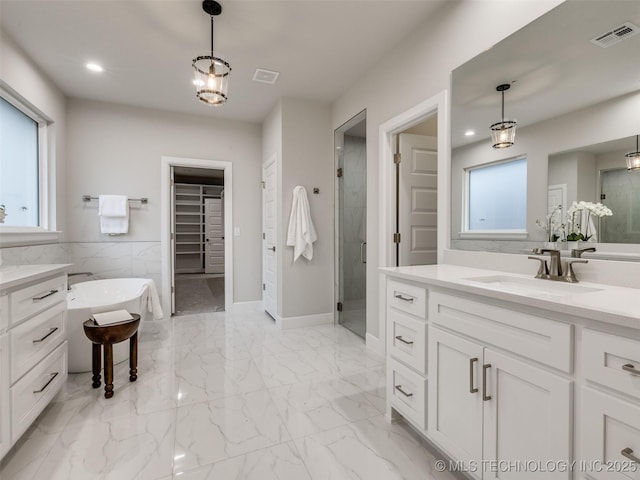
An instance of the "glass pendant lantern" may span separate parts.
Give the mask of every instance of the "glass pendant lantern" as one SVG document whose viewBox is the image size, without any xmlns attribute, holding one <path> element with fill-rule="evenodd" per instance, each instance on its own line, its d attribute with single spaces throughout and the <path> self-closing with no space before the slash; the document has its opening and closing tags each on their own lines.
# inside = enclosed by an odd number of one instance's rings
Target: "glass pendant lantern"
<svg viewBox="0 0 640 480">
<path fill-rule="evenodd" d="M 490 128 L 491 129 L 492 145 L 493 148 L 508 148 L 514 144 L 516 128 L 516 121 L 509 121 L 504 119 L 504 92 L 510 88 L 510 84 L 501 84 L 495 89 L 502 93 L 502 117 L 501 121 L 492 124 Z"/>
</svg>

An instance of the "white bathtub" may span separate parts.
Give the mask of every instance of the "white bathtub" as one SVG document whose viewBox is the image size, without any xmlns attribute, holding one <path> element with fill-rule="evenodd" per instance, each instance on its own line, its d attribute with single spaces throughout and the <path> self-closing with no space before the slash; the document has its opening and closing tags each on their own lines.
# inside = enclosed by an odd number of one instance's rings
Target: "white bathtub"
<svg viewBox="0 0 640 480">
<path fill-rule="evenodd" d="M 83 322 L 89 319 L 91 314 L 123 309 L 131 313 L 140 314 L 141 318 L 139 329 L 141 331 L 147 315 L 148 280 L 139 278 L 120 278 L 99 280 L 77 283 L 71 286 L 71 290 L 67 294 L 67 322 L 68 352 L 68 371 L 72 373 L 87 372 L 92 370 L 92 364 L 91 343 L 84 334 Z M 114 365 L 129 358 L 129 341 L 113 345 Z"/>
</svg>

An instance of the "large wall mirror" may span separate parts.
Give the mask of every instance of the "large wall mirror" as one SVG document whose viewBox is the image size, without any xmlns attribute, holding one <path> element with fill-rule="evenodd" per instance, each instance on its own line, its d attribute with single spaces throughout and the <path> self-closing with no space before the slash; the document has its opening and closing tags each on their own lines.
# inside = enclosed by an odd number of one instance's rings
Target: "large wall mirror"
<svg viewBox="0 0 640 480">
<path fill-rule="evenodd" d="M 640 173 L 626 170 L 625 154 L 636 149 L 636 137 L 640 132 L 640 1 L 601 1 L 566 1 L 485 52 L 454 70 L 452 76 L 452 248 L 458 249 L 526 253 L 547 239 L 547 234 L 535 224 L 561 203 L 564 213 L 573 201 L 601 202 L 613 211 L 613 215 L 594 221 L 591 241 L 597 248 L 601 258 L 623 259 L 640 258 Z M 498 164 L 516 158 L 526 158 L 526 216 L 524 230 L 474 230 L 469 227 L 468 172 L 482 165 Z M 518 122 L 514 145 L 508 148 L 492 148 L 490 126 L 502 119 L 502 94 L 496 88 L 503 83 L 511 87 L 504 92 L 504 118 Z M 503 208 L 513 202 L 509 197 L 495 203 Z M 495 182 L 503 186 L 504 179 Z"/>
</svg>

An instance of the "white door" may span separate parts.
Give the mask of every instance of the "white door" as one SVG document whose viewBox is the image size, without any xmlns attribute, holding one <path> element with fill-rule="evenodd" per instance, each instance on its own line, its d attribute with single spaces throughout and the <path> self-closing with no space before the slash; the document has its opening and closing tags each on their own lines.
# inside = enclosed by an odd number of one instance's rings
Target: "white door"
<svg viewBox="0 0 640 480">
<path fill-rule="evenodd" d="M 265 311 L 276 319 L 277 313 L 277 297 L 278 293 L 277 278 L 277 258 L 278 252 L 276 251 L 277 235 L 277 198 L 276 194 L 277 190 L 277 177 L 276 173 L 277 167 L 275 156 L 263 165 L 263 302 Z"/>
<path fill-rule="evenodd" d="M 474 465 L 480 467 L 482 458 L 482 444 L 483 410 L 481 377 L 482 373 L 483 349 L 481 345 L 474 343 L 430 326 L 428 334 L 428 363 L 429 377 L 428 400 L 428 429 L 430 436 L 453 457 L 465 462 L 467 471 L 471 471 Z M 475 474 L 479 479 L 481 471 Z"/>
<path fill-rule="evenodd" d="M 400 246 L 400 266 L 433 264 L 437 263 L 437 137 L 408 134 L 400 134 L 400 152 L 401 156 L 400 173 L 399 218 L 401 239 Z"/>
<path fill-rule="evenodd" d="M 222 199 L 212 198 L 205 198 L 205 273 L 209 273 L 220 274 L 224 273 L 224 262 L 225 258 L 224 245 L 225 240 L 224 236 L 223 203 Z"/>
<path fill-rule="evenodd" d="M 492 398 L 484 403 L 484 459 L 497 465 L 518 462 L 522 465 L 530 464 L 546 466 L 548 462 L 570 462 L 572 458 L 572 381 L 491 350 L 485 349 L 484 363 L 491 366 L 488 371 L 487 394 Z M 493 471 L 484 471 L 484 478 L 505 479 L 541 478 L 548 479 L 569 479 L 573 476 L 571 470 L 525 472 L 512 468 L 498 468 Z"/>
</svg>

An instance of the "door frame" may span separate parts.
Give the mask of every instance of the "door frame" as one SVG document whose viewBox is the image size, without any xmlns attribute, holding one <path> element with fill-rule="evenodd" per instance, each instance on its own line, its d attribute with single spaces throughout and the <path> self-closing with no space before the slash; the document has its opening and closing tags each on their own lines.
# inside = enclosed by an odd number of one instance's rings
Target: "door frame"
<svg viewBox="0 0 640 480">
<path fill-rule="evenodd" d="M 451 162 L 449 121 L 451 105 L 448 91 L 444 90 L 383 123 L 379 127 L 379 204 L 380 218 L 378 260 L 378 267 L 395 267 L 395 245 L 392 240 L 395 229 L 395 172 L 394 155 L 397 135 L 407 129 L 418 124 L 434 114 L 438 114 L 437 123 L 438 174 L 437 185 L 438 216 L 437 221 L 438 234 L 437 263 L 443 263 L 445 250 L 450 249 L 451 233 L 451 222 L 450 218 L 451 204 L 450 192 L 451 176 Z M 386 332 L 385 315 L 379 314 L 379 336 L 373 348 L 383 354 L 386 349 Z M 379 312 L 386 312 L 386 277 L 379 274 Z M 374 340 L 371 335 L 367 335 L 367 344 Z"/>
<path fill-rule="evenodd" d="M 161 239 L 162 307 L 166 317 L 168 311 L 170 316 L 172 315 L 171 288 L 173 282 L 174 274 L 172 267 L 171 250 L 171 207 L 171 194 L 170 175 L 171 167 L 179 166 L 223 170 L 225 195 L 224 208 L 224 230 L 225 240 L 231 239 L 225 242 L 225 310 L 229 311 L 233 303 L 233 273 L 232 198 L 232 162 L 167 156 L 161 156 L 161 203 L 160 207 L 161 215 Z"/>
<path fill-rule="evenodd" d="M 265 199 L 266 191 L 264 187 L 265 183 L 265 172 L 267 167 L 274 163 L 276 170 L 276 183 L 280 178 L 278 171 L 279 169 L 278 157 L 277 153 L 273 153 L 261 166 L 261 177 L 263 189 L 262 192 L 262 229 L 263 235 L 266 231 L 265 227 L 266 213 L 266 204 Z M 277 321 L 280 314 L 279 309 L 281 304 L 280 300 L 281 296 L 280 273 L 281 270 L 279 266 L 280 251 L 276 248 L 275 254 L 276 270 L 275 274 L 276 280 L 276 301 L 275 310 L 273 318 Z M 276 234 L 275 245 L 279 245 L 278 237 L 280 230 L 278 223 L 280 218 L 279 215 L 280 207 L 279 196 L 280 194 L 278 185 L 276 185 L 276 208 L 274 213 Z M 263 285 L 265 283 L 266 263 L 266 256 L 265 252 L 266 240 L 264 237 L 261 242 L 262 248 L 262 275 L 261 277 Z M 262 305 L 266 312 L 265 290 L 263 290 L 262 297 Z M 272 313 L 267 312 L 270 316 Z"/>
</svg>

